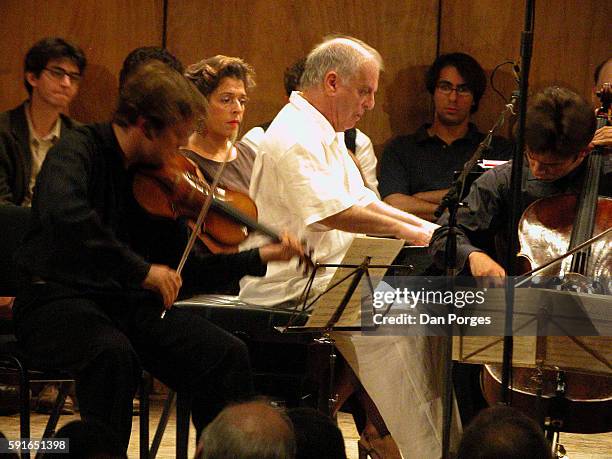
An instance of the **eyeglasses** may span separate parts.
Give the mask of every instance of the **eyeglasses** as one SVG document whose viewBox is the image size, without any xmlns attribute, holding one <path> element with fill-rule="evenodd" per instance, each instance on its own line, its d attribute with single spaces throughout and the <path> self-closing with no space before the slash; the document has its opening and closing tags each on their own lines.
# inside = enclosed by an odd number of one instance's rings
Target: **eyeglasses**
<svg viewBox="0 0 612 459">
<path fill-rule="evenodd" d="M 450 95 L 453 90 L 457 92 L 457 96 L 466 97 L 473 94 L 472 93 L 471 89 L 465 84 L 454 86 L 450 82 L 444 81 L 439 81 L 436 85 L 436 89 L 440 91 L 443 95 Z"/>
<path fill-rule="evenodd" d="M 44 70 L 48 71 L 51 76 L 55 79 L 59 81 L 63 80 L 66 75 L 73 84 L 78 84 L 82 79 L 82 75 L 78 73 L 70 72 L 67 71 L 62 68 L 58 67 L 51 67 L 49 68 L 44 68 Z"/>
<path fill-rule="evenodd" d="M 235 105 L 237 103 L 243 108 L 246 106 L 249 100 L 247 96 L 237 96 L 226 94 L 222 94 L 219 98 L 219 100 L 223 106 L 228 107 Z"/>
</svg>

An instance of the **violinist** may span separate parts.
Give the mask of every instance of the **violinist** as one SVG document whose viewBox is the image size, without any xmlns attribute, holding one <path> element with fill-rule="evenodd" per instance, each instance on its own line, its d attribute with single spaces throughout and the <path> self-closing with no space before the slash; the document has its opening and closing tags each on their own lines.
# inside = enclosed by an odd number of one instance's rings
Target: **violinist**
<svg viewBox="0 0 612 459">
<path fill-rule="evenodd" d="M 538 199 L 558 194 L 579 192 L 585 177 L 586 159 L 591 150 L 596 124 L 594 113 L 588 103 L 575 93 L 565 88 L 549 87 L 531 98 L 527 112 L 525 131 L 525 183 L 522 194 L 524 208 Z M 510 190 L 511 164 L 507 163 L 488 171 L 475 181 L 466 200 L 468 207 L 460 208 L 458 215 L 458 265 L 467 273 L 477 276 L 504 277 L 506 272 L 502 262 L 505 251 L 504 242 L 509 240 L 505 234 L 511 199 Z M 442 227 L 434 233 L 431 244 L 436 263 L 443 266 L 448 214 L 444 214 L 440 220 Z M 610 161 L 605 161 L 602 173 L 599 195 L 612 196 L 612 170 Z"/>
<path fill-rule="evenodd" d="M 123 86 L 112 122 L 81 127 L 64 136 L 50 151 L 40 173 L 33 200 L 31 225 L 16 260 L 24 276 L 24 286 L 15 303 L 14 316 L 17 337 L 36 367 L 68 369 L 74 373 L 82 419 L 103 422 L 116 432 L 124 449 L 128 448 L 132 418 L 132 402 L 143 368 L 176 391 L 189 391 L 193 394 L 192 411 L 197 434 L 229 401 L 249 395 L 252 385 L 247 349 L 241 341 L 202 318 L 180 309 L 170 309 L 180 290 L 196 282 L 201 289 L 247 274 L 264 275 L 267 260 L 286 260 L 302 252 L 294 240 L 283 237 L 282 242 L 231 255 L 190 256 L 180 277 L 174 269 L 188 236 L 183 222 L 151 219 L 138 207 L 132 192 L 132 177 L 141 169 L 158 167 L 187 140 L 205 104 L 201 95 L 182 75 L 159 62 L 149 62 L 135 69 Z M 160 318 L 160 312 L 165 309 L 165 318 Z"/>
<path fill-rule="evenodd" d="M 186 146 L 181 149 L 181 153 L 196 163 L 209 182 L 213 179 L 222 163 L 227 160 L 219 185 L 230 189 L 248 194 L 255 153 L 250 147 L 239 141 L 232 145 L 238 134 L 244 115 L 248 99 L 247 92 L 255 85 L 253 68 L 240 58 L 218 55 L 190 65 L 185 71 L 185 75 L 208 100 L 207 117 L 190 137 Z"/>
</svg>

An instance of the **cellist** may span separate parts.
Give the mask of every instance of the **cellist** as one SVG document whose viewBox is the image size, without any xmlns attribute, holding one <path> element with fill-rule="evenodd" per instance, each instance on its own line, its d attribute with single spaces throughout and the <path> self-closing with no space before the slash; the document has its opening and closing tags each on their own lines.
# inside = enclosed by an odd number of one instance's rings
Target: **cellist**
<svg viewBox="0 0 612 459">
<path fill-rule="evenodd" d="M 612 144 L 612 139 L 602 135 L 594 138 L 596 122 L 593 110 L 588 103 L 575 93 L 565 88 L 549 87 L 532 97 L 528 107 L 525 130 L 525 149 L 524 184 L 522 192 L 522 201 L 524 208 L 538 199 L 558 194 L 579 192 L 585 178 L 586 158 L 595 145 L 609 148 Z M 467 274 L 479 276 L 503 277 L 507 273 L 501 263 L 507 248 L 503 246 L 508 239 L 506 231 L 511 199 L 510 191 L 511 163 L 506 163 L 487 172 L 474 182 L 466 199 L 468 206 L 460 209 L 458 215 L 459 234 L 457 243 L 459 267 Z M 440 220 L 442 227 L 435 232 L 431 242 L 431 248 L 436 263 L 443 266 L 446 241 L 448 214 L 444 214 Z M 599 195 L 612 196 L 612 164 L 608 154 L 602 170 Z"/>
</svg>

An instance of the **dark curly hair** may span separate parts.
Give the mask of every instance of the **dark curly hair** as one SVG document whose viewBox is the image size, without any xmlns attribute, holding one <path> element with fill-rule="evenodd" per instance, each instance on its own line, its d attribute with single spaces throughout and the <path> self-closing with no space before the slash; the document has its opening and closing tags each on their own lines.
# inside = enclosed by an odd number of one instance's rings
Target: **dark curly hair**
<svg viewBox="0 0 612 459">
<path fill-rule="evenodd" d="M 59 37 L 48 37 L 37 42 L 30 48 L 25 57 L 24 62 L 24 74 L 28 72 L 32 73 L 38 78 L 47 65 L 50 60 L 59 59 L 70 59 L 78 68 L 80 73 L 84 72 L 87 62 L 84 52 L 79 47 Z M 27 91 L 31 96 L 33 88 L 24 76 L 24 84 Z"/>
<path fill-rule="evenodd" d="M 440 55 L 429 68 L 425 75 L 425 82 L 428 92 L 433 95 L 442 69 L 449 66 L 455 67 L 472 93 L 474 103 L 469 112 L 474 113 L 478 110 L 480 100 L 484 93 L 487 85 L 487 81 L 485 73 L 482 67 L 474 58 L 467 54 L 458 52 Z"/>
<path fill-rule="evenodd" d="M 556 87 L 548 87 L 530 99 L 526 117 L 525 134 L 525 143 L 532 152 L 551 152 L 562 158 L 568 158 L 583 150 L 590 142 L 596 130 L 596 120 L 591 106 L 581 97 L 569 89 Z"/>
<path fill-rule="evenodd" d="M 285 69 L 284 76 L 284 86 L 287 96 L 290 96 L 293 91 L 299 90 L 300 86 L 300 80 L 303 73 L 306 60 L 307 58 L 303 57 Z"/>
<path fill-rule="evenodd" d="M 126 57 L 123 62 L 119 77 L 119 88 L 122 88 L 128 76 L 140 65 L 153 60 L 161 62 L 172 68 L 181 74 L 184 72 L 184 66 L 179 59 L 169 52 L 166 49 L 154 46 L 144 46 L 132 50 Z"/>
<path fill-rule="evenodd" d="M 204 96 L 208 98 L 213 91 L 217 88 L 223 78 L 228 77 L 236 78 L 243 81 L 246 90 L 250 89 L 255 86 L 255 72 L 251 65 L 239 58 L 220 55 L 202 60 L 187 67 L 184 74 L 186 78 L 192 82 Z"/>
</svg>

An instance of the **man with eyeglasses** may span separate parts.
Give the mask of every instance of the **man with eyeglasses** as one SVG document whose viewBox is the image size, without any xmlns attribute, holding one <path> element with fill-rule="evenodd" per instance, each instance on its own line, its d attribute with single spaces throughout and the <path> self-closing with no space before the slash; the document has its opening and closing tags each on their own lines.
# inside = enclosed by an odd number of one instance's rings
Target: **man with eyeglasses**
<svg viewBox="0 0 612 459">
<path fill-rule="evenodd" d="M 86 65 L 86 59 L 82 50 L 61 38 L 53 37 L 40 40 L 27 52 L 24 63 L 24 84 L 30 98 L 14 109 L 0 114 L 0 204 L 11 204 L 29 207 L 31 203 L 32 193 L 37 175 L 49 149 L 54 145 L 66 129 L 71 129 L 75 123 L 65 113 L 78 91 L 83 72 Z"/>
<path fill-rule="evenodd" d="M 475 59 L 465 53 L 452 53 L 439 56 L 425 74 L 426 88 L 433 97 L 434 113 L 433 122 L 422 125 L 414 134 L 397 137 L 390 142 L 383 152 L 379 177 L 379 192 L 386 203 L 430 221 L 435 221 L 434 213 L 453 180 L 454 171 L 462 169 L 463 165 L 473 154 L 484 136 L 470 121 L 470 115 L 478 110 L 479 102 L 486 89 L 486 73 Z M 492 151 L 486 153 L 486 159 L 506 160 L 511 156 L 512 144 L 503 138 L 495 136 L 492 143 Z"/>
<path fill-rule="evenodd" d="M 86 65 L 86 59 L 82 50 L 61 38 L 53 37 L 40 40 L 27 52 L 24 63 L 24 84 L 29 96 L 27 100 L 14 109 L 0 113 L 0 205 L 30 206 L 35 182 L 48 151 L 67 130 L 75 127 L 75 122 L 64 114 L 77 93 L 82 75 Z M 48 384 L 40 392 L 37 399 L 36 411 L 50 412 L 54 404 L 58 389 L 56 384 Z M 16 394 L 16 388 L 8 386 L 0 386 L 0 412 L 5 413 L 15 411 L 10 401 Z M 13 297 L 0 297 L 0 317 L 12 318 Z M 68 397 L 62 411 L 68 414 L 73 412 L 73 396 Z"/>
</svg>

